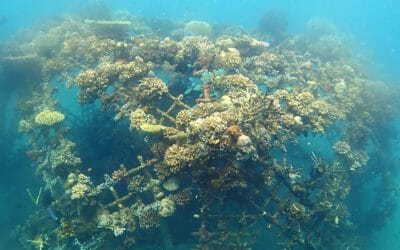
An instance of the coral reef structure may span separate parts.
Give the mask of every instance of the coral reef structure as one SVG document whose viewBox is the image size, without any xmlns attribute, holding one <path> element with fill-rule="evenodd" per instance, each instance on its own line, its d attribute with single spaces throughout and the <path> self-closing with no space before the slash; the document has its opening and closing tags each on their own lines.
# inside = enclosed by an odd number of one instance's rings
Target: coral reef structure
<svg viewBox="0 0 400 250">
<path fill-rule="evenodd" d="M 365 175 L 382 152 L 380 147 L 387 141 L 377 128 L 397 115 L 395 108 L 383 114 L 391 106 L 392 94 L 381 92 L 381 99 L 367 87 L 374 84 L 383 89 L 385 83 L 369 81 L 347 53 L 319 56 L 312 51 L 321 44 L 312 43 L 307 36 L 286 37 L 284 16 L 269 11 L 260 24 L 262 28 L 276 36 L 275 47 L 251 32 L 234 35 L 213 33 L 211 24 L 197 21 L 178 24 L 186 35 L 181 40 L 162 35 L 144 20 L 128 17 L 119 21 L 67 18 L 48 26 L 29 40 L 15 40 L 12 47 L 18 49 L 20 56 L 13 50 L 7 53 L 16 56 L 4 62 L 6 67 L 21 60 L 35 60 L 41 72 L 19 97 L 18 108 L 20 131 L 27 139 L 30 149 L 27 153 L 34 163 L 48 195 L 43 209 L 34 214 L 18 229 L 21 245 L 29 249 L 171 249 L 182 245 L 187 249 L 250 249 L 261 245 L 260 238 L 269 237 L 275 240 L 264 244 L 287 249 L 356 249 L 362 245 L 360 226 L 352 213 L 358 210 L 349 201 L 349 194 L 354 190 L 356 178 L 391 178 L 389 165 L 374 169 L 375 176 Z M 84 107 L 92 107 L 97 113 L 93 128 L 103 127 L 97 134 L 79 131 L 78 121 L 88 118 L 77 110 L 68 112 L 61 107 L 58 93 L 70 93 L 66 86 L 75 92 L 68 101 Z M 327 140 L 329 155 L 315 148 L 310 151 L 310 143 L 319 140 Z M 378 201 L 382 217 L 389 216 L 390 200 L 382 198 Z M 24 68 L 15 66 L 16 75 L 24 75 Z M 389 194 L 389 189 L 382 182 L 382 193 Z M 270 29 L 274 22 L 280 25 L 275 31 Z M 83 143 L 88 134 L 92 143 Z M 90 130 L 90 119 L 85 121 Z M 99 144 L 107 149 L 100 151 Z M 35 58 L 28 57 L 34 51 Z"/>
</svg>

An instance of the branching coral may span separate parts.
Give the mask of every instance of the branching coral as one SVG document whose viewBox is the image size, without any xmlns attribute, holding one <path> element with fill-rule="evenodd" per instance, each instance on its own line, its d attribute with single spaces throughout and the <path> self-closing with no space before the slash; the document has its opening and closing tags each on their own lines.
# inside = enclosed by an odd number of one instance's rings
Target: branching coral
<svg viewBox="0 0 400 250">
<path fill-rule="evenodd" d="M 73 182 L 74 183 L 71 188 L 71 199 L 73 200 L 78 199 L 82 199 L 86 198 L 89 193 L 91 192 L 91 188 L 93 185 L 91 182 L 89 177 L 84 175 L 85 174 L 80 174 L 77 176 L 73 175 L 69 175 L 68 178 L 69 178 L 68 183 L 70 186 Z"/>
<path fill-rule="evenodd" d="M 111 230 L 115 236 L 119 236 L 125 232 L 125 231 L 129 231 L 133 232 L 136 228 L 134 215 L 131 209 L 127 208 L 124 208 L 111 214 L 104 212 L 98 216 L 98 227 L 102 228 L 106 228 Z"/>
<path fill-rule="evenodd" d="M 366 152 L 359 150 L 354 151 L 348 143 L 344 141 L 338 141 L 333 147 L 336 152 L 343 157 L 344 157 L 349 164 L 349 169 L 352 171 L 358 171 L 362 166 L 366 165 L 369 159 L 369 158 Z"/>
</svg>

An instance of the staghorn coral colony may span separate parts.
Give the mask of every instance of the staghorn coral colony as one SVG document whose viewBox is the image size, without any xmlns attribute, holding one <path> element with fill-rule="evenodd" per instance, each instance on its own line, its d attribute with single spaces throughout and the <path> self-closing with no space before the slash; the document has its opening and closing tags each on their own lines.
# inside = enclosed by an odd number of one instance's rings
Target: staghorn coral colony
<svg viewBox="0 0 400 250">
<path fill-rule="evenodd" d="M 378 132 L 398 113 L 391 101 L 394 97 L 392 92 L 373 89 L 385 89 L 385 84 L 367 79 L 360 66 L 346 53 L 339 53 L 331 60 L 313 53 L 316 49 L 310 36 L 287 37 L 274 46 L 263 40 L 264 34 L 248 33 L 234 34 L 223 30 L 211 32 L 212 26 L 204 22 L 190 21 L 164 37 L 143 20 L 128 16 L 123 20 L 82 20 L 71 17 L 44 27 L 27 40 L 11 41 L 1 66 L 15 72 L 8 77 L 24 86 L 18 104 L 20 132 L 26 136 L 30 149 L 27 153 L 43 181 L 42 207 L 18 228 L 20 244 L 27 249 L 173 249 L 260 249 L 260 241 L 264 238 L 264 249 L 357 249 L 362 246 L 363 223 L 357 215 L 357 209 L 349 202 L 351 193 L 361 192 L 363 186 L 355 178 L 381 180 L 377 199 L 367 213 L 382 225 L 389 218 L 395 190 L 390 187 L 395 171 L 390 156 L 381 151 L 390 142 Z M 57 98 L 59 93 L 72 91 L 69 102 L 79 103 L 83 110 L 73 111 L 62 106 Z M 307 146 L 314 140 L 325 140 L 330 147 L 330 156 L 315 149 L 307 151 Z M 37 72 L 27 85 L 24 76 L 31 69 Z M 374 159 L 380 158 L 385 162 L 378 166 Z M 97 150 L 101 144 L 107 149 L 102 153 Z M 373 170 L 374 176 L 364 174 Z M 180 35 L 179 30 L 184 30 L 185 36 Z"/>
</svg>

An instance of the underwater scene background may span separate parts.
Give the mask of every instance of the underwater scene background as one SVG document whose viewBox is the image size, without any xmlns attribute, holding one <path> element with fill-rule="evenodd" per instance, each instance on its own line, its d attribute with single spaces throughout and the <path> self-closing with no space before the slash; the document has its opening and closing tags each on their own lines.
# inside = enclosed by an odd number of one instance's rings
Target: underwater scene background
<svg viewBox="0 0 400 250">
<path fill-rule="evenodd" d="M 193 1 L 184 0 L 126 1 L 69 0 L 49 1 L 18 0 L 0 3 L 0 249 L 400 249 L 399 162 L 400 152 L 399 93 L 400 1 L 340 1 L 317 0 L 255 1 L 227 0 Z"/>
</svg>

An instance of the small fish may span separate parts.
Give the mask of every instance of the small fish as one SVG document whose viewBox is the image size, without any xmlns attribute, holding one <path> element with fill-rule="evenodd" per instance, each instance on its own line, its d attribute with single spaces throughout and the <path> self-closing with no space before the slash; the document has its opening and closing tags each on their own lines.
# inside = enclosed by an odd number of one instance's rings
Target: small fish
<svg viewBox="0 0 400 250">
<path fill-rule="evenodd" d="M 334 221 L 336 225 L 338 225 L 340 221 L 338 216 L 336 216 Z"/>
</svg>

